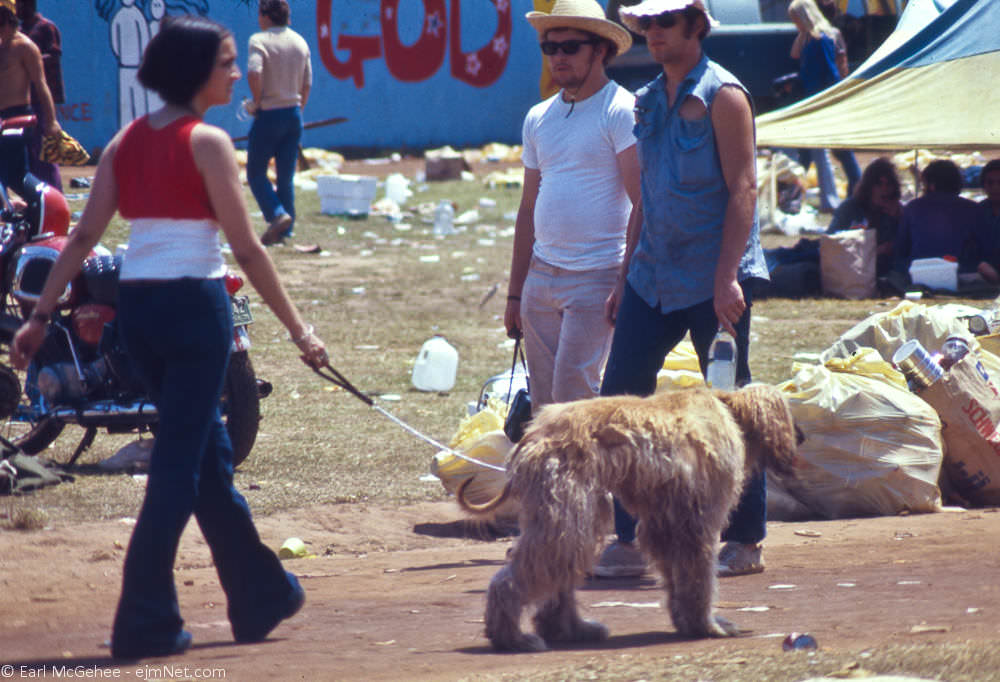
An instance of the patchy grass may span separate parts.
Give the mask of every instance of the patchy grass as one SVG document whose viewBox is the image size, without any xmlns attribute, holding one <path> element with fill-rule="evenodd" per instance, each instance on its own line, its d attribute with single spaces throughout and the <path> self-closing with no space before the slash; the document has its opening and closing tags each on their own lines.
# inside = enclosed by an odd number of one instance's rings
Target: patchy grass
<svg viewBox="0 0 1000 682">
<path fill-rule="evenodd" d="M 419 188 L 407 207 L 431 207 L 443 197 L 457 204 L 456 216 L 475 208 L 481 216 L 458 233 L 444 238 L 431 235 L 430 217 L 417 212 L 398 225 L 376 215 L 360 220 L 321 214 L 316 192 L 299 191 L 297 202 L 299 216 L 293 244 L 319 244 L 321 253 L 301 253 L 290 244 L 269 249 L 290 294 L 330 348 L 333 365 L 360 389 L 379 398 L 381 406 L 432 438 L 447 443 L 485 380 L 509 367 L 511 348 L 503 329 L 502 318 L 512 241 L 513 215 L 520 197 L 519 188 L 487 188 L 481 178 L 496 168 L 485 164 L 476 167 L 477 181 L 432 183 Z M 251 356 L 258 375 L 274 383 L 274 393 L 262 402 L 263 417 L 255 450 L 237 472 L 236 482 L 258 516 L 307 504 L 369 502 L 388 505 L 446 498 L 440 483 L 420 481 L 435 451 L 355 398 L 317 377 L 298 360 L 297 351 L 276 319 L 248 286 L 256 318 Z M 773 383 L 788 379 L 796 352 L 820 352 L 857 321 L 896 305 L 896 300 L 768 299 L 755 303 L 750 365 L 757 380 Z M 132 437 L 101 434 L 82 457 L 76 482 L 37 491 L 35 497 L 55 520 L 93 520 L 135 515 L 142 495 L 143 481 L 124 474 L 100 474 L 93 465 L 130 441 Z M 448 394 L 420 393 L 409 384 L 413 362 L 424 340 L 441 333 L 460 351 L 458 380 Z M 66 462 L 83 430 L 69 425 L 45 456 Z M 116 219 L 103 242 L 111 248 L 126 239 L 124 223 Z M 789 245 L 798 238 L 767 236 L 768 246 Z M 494 201 L 496 206 L 479 206 L 483 197 Z M 379 165 L 376 170 L 384 176 L 390 169 Z"/>
</svg>

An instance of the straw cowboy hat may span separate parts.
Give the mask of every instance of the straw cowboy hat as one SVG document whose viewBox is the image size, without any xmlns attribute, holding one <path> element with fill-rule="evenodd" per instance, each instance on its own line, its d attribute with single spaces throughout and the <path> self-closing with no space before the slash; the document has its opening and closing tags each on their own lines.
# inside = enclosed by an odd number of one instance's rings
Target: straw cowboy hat
<svg viewBox="0 0 1000 682">
<path fill-rule="evenodd" d="M 525 15 L 527 20 L 536 30 L 541 38 L 546 31 L 554 29 L 574 29 L 591 33 L 611 41 L 617 48 L 617 54 L 624 54 L 632 45 L 632 37 L 622 26 L 605 18 L 605 13 L 596 0 L 556 0 L 550 13 L 531 11 Z"/>
<path fill-rule="evenodd" d="M 620 6 L 619 15 L 624 25 L 633 32 L 640 33 L 639 21 L 640 17 L 652 17 L 668 12 L 675 12 L 683 10 L 690 6 L 699 10 L 705 15 L 709 28 L 718 26 L 719 22 L 713 18 L 702 0 L 645 0 L 633 6 Z"/>
</svg>

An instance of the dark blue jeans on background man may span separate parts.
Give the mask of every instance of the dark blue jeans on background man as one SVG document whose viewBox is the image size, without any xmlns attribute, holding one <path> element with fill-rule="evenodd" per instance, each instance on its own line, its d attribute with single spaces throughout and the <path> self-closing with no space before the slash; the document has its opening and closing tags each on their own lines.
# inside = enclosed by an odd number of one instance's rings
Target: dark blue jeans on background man
<svg viewBox="0 0 1000 682">
<path fill-rule="evenodd" d="M 182 623 L 174 583 L 173 566 L 181 534 L 193 513 L 209 546 L 228 604 L 228 614 L 237 640 L 274 625 L 300 589 L 294 576 L 286 573 L 276 555 L 260 541 L 246 501 L 233 486 L 232 447 L 218 408 L 232 342 L 231 304 L 221 279 L 181 279 L 152 283 L 121 283 L 119 313 L 122 336 L 133 365 L 150 391 L 160 419 L 151 458 L 146 493 L 125 558 L 122 592 L 112 633 L 112 655 L 123 659 L 168 649 L 181 632 Z"/>
<path fill-rule="evenodd" d="M 303 127 L 300 107 L 295 107 L 258 111 L 249 132 L 247 152 L 247 178 L 251 191 L 263 214 L 265 220 L 269 223 L 282 214 L 295 218 L 293 182 Z M 267 176 L 268 166 L 271 158 L 275 158 L 276 186 L 272 186 Z M 290 227 L 284 237 L 292 232 Z"/>
<path fill-rule="evenodd" d="M 664 314 L 648 305 L 626 282 L 624 293 L 618 310 L 612 344 L 603 379 L 600 395 L 608 396 L 625 394 L 647 396 L 655 391 L 657 373 L 662 367 L 666 356 L 690 331 L 703 376 L 706 372 L 708 352 L 719 326 L 711 299 L 687 308 Z M 747 481 L 740 501 L 730 517 L 729 527 L 723 532 L 722 540 L 750 544 L 761 542 L 766 535 L 766 478 L 763 472 Z M 748 363 L 751 293 L 744 282 L 743 287 L 747 308 L 736 325 L 737 365 L 736 382 L 740 387 L 751 380 Z M 615 500 L 615 530 L 621 542 L 632 542 L 635 538 L 636 520 Z"/>
</svg>

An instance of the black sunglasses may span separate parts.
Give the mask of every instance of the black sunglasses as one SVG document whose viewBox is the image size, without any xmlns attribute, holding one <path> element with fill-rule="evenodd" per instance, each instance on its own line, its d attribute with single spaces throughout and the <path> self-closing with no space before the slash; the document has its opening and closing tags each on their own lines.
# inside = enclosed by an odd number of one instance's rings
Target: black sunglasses
<svg viewBox="0 0 1000 682">
<path fill-rule="evenodd" d="M 638 25 L 641 31 L 646 31 L 651 27 L 654 22 L 661 28 L 667 29 L 671 28 L 677 24 L 681 12 L 666 12 L 653 16 L 640 16 L 638 19 Z"/>
<path fill-rule="evenodd" d="M 560 50 L 567 55 L 573 55 L 577 53 L 582 45 L 588 44 L 595 45 L 600 41 L 592 38 L 584 40 L 573 39 L 560 42 L 552 41 L 544 41 L 540 43 L 541 52 L 545 55 L 550 56 L 555 55 Z"/>
</svg>

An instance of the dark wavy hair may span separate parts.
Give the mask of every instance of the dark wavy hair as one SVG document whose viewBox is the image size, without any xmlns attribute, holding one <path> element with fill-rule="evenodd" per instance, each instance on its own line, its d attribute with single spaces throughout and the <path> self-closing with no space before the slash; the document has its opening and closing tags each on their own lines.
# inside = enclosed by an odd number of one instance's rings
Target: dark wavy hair
<svg viewBox="0 0 1000 682">
<path fill-rule="evenodd" d="M 864 206 L 870 206 L 873 190 L 883 178 L 888 178 L 893 188 L 895 196 L 898 200 L 901 192 L 901 185 L 893 162 L 886 157 L 879 157 L 871 162 L 865 169 L 855 189 L 853 196 Z"/>
<path fill-rule="evenodd" d="M 985 187 L 986 177 L 989 173 L 996 172 L 1000 172 L 1000 158 L 994 159 L 986 163 L 981 170 L 980 175 L 980 183 L 982 187 Z"/>
<path fill-rule="evenodd" d="M 271 22 L 278 26 L 284 26 L 289 23 L 290 9 L 287 0 L 260 0 L 259 7 L 259 13 L 269 18 Z"/>
<path fill-rule="evenodd" d="M 158 93 L 165 102 L 181 106 L 187 106 L 210 77 L 222 40 L 233 35 L 227 28 L 205 17 L 194 15 L 173 15 L 164 18 L 160 30 L 147 46 L 138 73 L 138 80 L 145 87 Z"/>
<path fill-rule="evenodd" d="M 951 194 L 960 194 L 963 184 L 963 177 L 960 169 L 954 162 L 944 159 L 939 159 L 929 163 L 920 174 L 926 189 L 933 185 L 933 191 Z"/>
</svg>

